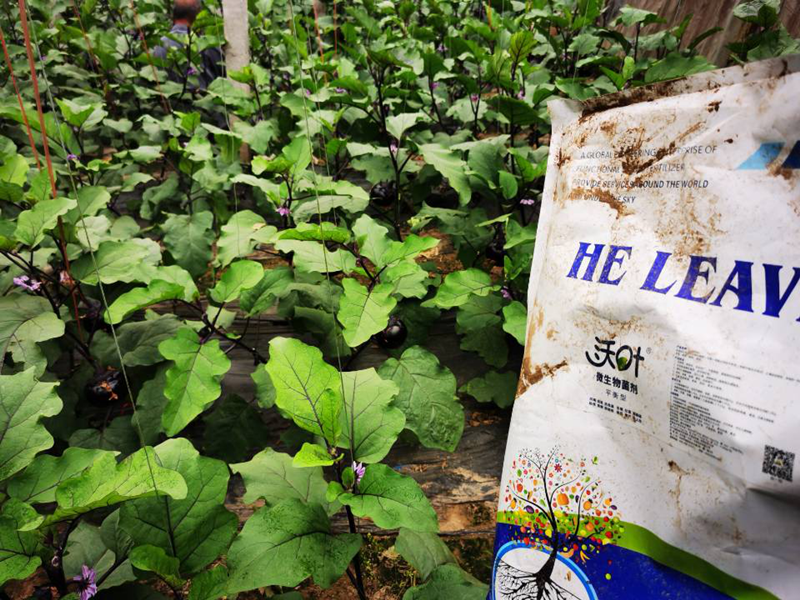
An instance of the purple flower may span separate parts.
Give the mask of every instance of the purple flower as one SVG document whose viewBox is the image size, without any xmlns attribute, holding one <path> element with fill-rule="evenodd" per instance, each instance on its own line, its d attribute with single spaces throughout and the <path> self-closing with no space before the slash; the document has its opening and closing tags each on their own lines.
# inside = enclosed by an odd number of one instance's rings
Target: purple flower
<svg viewBox="0 0 800 600">
<path fill-rule="evenodd" d="M 15 277 L 13 279 L 13 283 L 18 286 L 28 291 L 32 292 L 36 292 L 41 286 L 41 282 L 31 278 L 25 274 L 21 276 Z"/>
<path fill-rule="evenodd" d="M 441 53 L 445 52 L 445 47 L 444 45 L 440 43 L 436 48 L 437 52 Z"/>
<path fill-rule="evenodd" d="M 281 205 L 277 210 L 278 214 L 284 217 L 288 217 L 291 213 L 291 211 L 289 207 L 285 205 Z"/>
<path fill-rule="evenodd" d="M 311 90 L 307 89 L 305 89 L 305 95 L 307 96 L 311 96 L 312 93 Z"/>
<path fill-rule="evenodd" d="M 503 298 L 507 300 L 512 300 L 513 298 L 512 294 L 507 286 L 503 286 L 500 291 Z"/>
<path fill-rule="evenodd" d="M 69 153 L 67 156 L 67 159 L 70 160 L 76 160 L 78 159 L 77 155 L 73 153 Z"/>
<path fill-rule="evenodd" d="M 536 201 L 535 199 L 530 198 L 520 199 L 520 204 L 528 206 L 534 205 Z"/>
<path fill-rule="evenodd" d="M 479 99 L 479 95 L 477 94 L 473 94 L 470 96 L 470 100 L 474 103 L 477 103 Z"/>
<path fill-rule="evenodd" d="M 518 92 L 517 97 L 519 99 L 523 99 L 525 94 L 524 91 L 524 89 L 522 89 Z"/>
<path fill-rule="evenodd" d="M 431 85 L 431 89 L 434 90 L 436 90 L 440 85 L 440 83 L 438 82 L 433 82 Z"/>
<path fill-rule="evenodd" d="M 344 88 L 338 87 L 336 88 L 335 89 L 336 93 L 340 94 L 344 94 L 346 91 Z"/>
<path fill-rule="evenodd" d="M 398 151 L 398 146 L 396 142 L 391 142 L 389 148 L 390 152 L 394 155 L 396 155 Z"/>
<path fill-rule="evenodd" d="M 363 463 L 353 461 L 352 468 L 354 472 L 355 476 L 355 481 L 356 485 L 360 483 L 362 479 L 365 474 L 366 469 Z"/>
<path fill-rule="evenodd" d="M 198 72 L 195 68 L 190 66 L 187 70 L 187 75 L 190 76 L 196 75 L 199 73 Z"/>
<path fill-rule="evenodd" d="M 97 587 L 95 581 L 96 574 L 94 570 L 84 564 L 81 570 L 81 574 L 73 578 L 73 581 L 78 582 L 78 591 L 80 600 L 88 600 L 97 593 Z"/>
</svg>

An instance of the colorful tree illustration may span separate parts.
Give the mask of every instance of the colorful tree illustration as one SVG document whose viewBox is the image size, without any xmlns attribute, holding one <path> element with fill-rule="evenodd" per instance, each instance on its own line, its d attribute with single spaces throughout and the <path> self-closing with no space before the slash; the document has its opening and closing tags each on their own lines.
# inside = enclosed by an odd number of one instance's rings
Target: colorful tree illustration
<svg viewBox="0 0 800 600">
<path fill-rule="evenodd" d="M 586 562 L 606 545 L 617 541 L 624 530 L 612 497 L 605 492 L 599 479 L 593 478 L 589 471 L 592 464 L 597 464 L 597 458 L 589 462 L 584 458 L 577 460 L 566 456 L 556 447 L 544 455 L 539 449 L 522 451 L 512 463 L 512 472 L 504 491 L 504 499 L 514 515 L 515 524 L 519 525 L 519 538 L 523 543 L 548 554 L 548 558 L 536 573 L 528 573 L 502 563 L 495 585 L 504 596 L 518 600 L 566 599 L 576 597 L 555 582 L 552 577 L 558 554 L 579 563 Z"/>
</svg>

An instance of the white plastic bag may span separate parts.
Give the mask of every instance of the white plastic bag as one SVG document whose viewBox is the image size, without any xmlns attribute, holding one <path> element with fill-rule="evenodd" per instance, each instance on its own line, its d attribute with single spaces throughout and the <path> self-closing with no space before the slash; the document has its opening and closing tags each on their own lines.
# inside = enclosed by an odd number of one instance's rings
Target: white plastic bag
<svg viewBox="0 0 800 600">
<path fill-rule="evenodd" d="M 800 474 L 795 467 L 800 441 L 800 56 L 711 72 L 581 103 L 563 100 L 550 103 L 553 135 L 531 278 L 526 352 L 502 476 L 491 598 L 498 600 L 657 598 L 800 598 Z"/>
</svg>

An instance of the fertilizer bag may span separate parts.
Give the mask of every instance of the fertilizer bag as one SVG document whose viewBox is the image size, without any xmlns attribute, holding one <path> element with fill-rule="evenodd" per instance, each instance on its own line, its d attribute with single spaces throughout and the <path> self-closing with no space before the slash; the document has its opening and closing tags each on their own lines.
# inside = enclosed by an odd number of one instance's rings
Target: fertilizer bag
<svg viewBox="0 0 800 600">
<path fill-rule="evenodd" d="M 800 441 L 800 56 L 700 74 L 581 103 L 561 99 L 550 104 L 553 133 L 531 276 L 526 350 L 503 468 L 490 599 L 494 600 L 800 598 L 800 475 L 796 468 Z"/>
</svg>

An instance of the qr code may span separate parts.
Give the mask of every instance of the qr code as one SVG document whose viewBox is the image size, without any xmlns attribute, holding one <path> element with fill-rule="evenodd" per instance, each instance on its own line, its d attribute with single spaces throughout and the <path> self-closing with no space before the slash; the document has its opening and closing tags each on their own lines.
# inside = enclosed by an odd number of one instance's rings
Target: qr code
<svg viewBox="0 0 800 600">
<path fill-rule="evenodd" d="M 795 453 L 782 450 L 766 445 L 762 467 L 762 472 L 778 479 L 789 482 L 793 482 L 793 473 Z"/>
</svg>

